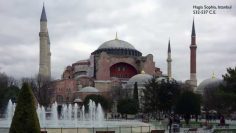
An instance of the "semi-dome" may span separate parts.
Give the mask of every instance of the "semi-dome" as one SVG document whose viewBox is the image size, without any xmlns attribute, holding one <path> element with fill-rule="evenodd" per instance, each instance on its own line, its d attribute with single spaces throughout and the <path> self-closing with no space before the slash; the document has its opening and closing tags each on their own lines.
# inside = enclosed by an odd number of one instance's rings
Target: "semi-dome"
<svg viewBox="0 0 236 133">
<path fill-rule="evenodd" d="M 97 50 L 96 50 L 91 54 L 99 54 L 103 52 L 106 52 L 107 54 L 120 55 L 137 56 L 142 56 L 142 53 L 137 50 L 136 50 L 134 46 L 127 42 L 116 38 L 117 39 L 110 40 L 105 42 L 99 46 Z"/>
<path fill-rule="evenodd" d="M 151 79 L 152 79 L 152 76 L 143 72 L 140 74 L 135 75 L 128 80 L 127 85 L 132 85 L 130 86 L 134 85 L 134 84 L 136 81 L 139 87 L 140 85 L 143 86 Z"/>
<path fill-rule="evenodd" d="M 212 88 L 217 87 L 224 82 L 223 81 L 223 80 L 215 78 L 216 77 L 211 77 L 213 78 L 206 79 L 201 82 L 197 88 L 196 92 L 200 94 L 203 94 L 205 89 L 208 88 Z"/>
<path fill-rule="evenodd" d="M 94 87 L 88 86 L 83 88 L 78 92 L 89 93 L 96 93 L 100 91 Z"/>
<path fill-rule="evenodd" d="M 91 78 L 89 76 L 85 75 L 78 75 L 74 78 L 77 80 L 81 78 Z"/>
</svg>

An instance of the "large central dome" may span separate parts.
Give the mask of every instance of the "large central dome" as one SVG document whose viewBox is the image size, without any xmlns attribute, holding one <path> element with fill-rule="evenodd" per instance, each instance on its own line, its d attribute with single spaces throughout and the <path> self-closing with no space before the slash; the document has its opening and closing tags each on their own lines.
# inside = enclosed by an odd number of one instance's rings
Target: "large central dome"
<svg viewBox="0 0 236 133">
<path fill-rule="evenodd" d="M 133 46 L 129 43 L 125 41 L 117 39 L 115 39 L 113 40 L 107 41 L 105 42 L 101 45 L 100 45 L 98 49 L 106 49 L 111 48 L 118 49 L 122 48 L 127 49 L 135 49 L 134 46 Z"/>
<path fill-rule="evenodd" d="M 97 55 L 103 52 L 107 52 L 105 53 L 115 55 L 120 55 L 137 56 L 142 56 L 142 53 L 135 49 L 135 47 L 129 43 L 125 41 L 121 40 L 120 40 L 116 38 L 116 39 L 104 42 L 103 44 L 99 46 L 100 47 L 91 54 L 93 54 Z"/>
</svg>

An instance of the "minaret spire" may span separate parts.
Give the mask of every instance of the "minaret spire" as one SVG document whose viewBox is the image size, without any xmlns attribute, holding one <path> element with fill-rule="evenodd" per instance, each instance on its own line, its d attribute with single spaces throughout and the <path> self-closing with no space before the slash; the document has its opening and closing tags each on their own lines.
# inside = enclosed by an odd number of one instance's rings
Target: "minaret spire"
<svg viewBox="0 0 236 133">
<path fill-rule="evenodd" d="M 169 79 L 173 78 L 172 77 L 172 71 L 171 68 L 172 70 L 171 66 L 172 68 L 171 64 L 172 60 L 171 56 L 171 52 L 170 39 L 169 40 L 168 44 L 168 48 L 167 55 L 168 55 L 167 60 L 167 74 Z"/>
<path fill-rule="evenodd" d="M 43 2 L 43 7 L 41 15 L 40 21 L 47 21 L 47 19 L 45 9 L 44 4 Z"/>
<path fill-rule="evenodd" d="M 168 53 L 171 53 L 170 40 L 169 38 L 168 47 Z"/>
<path fill-rule="evenodd" d="M 193 18 L 192 31 L 192 32 L 191 36 L 193 36 L 191 37 L 196 36 L 195 31 L 195 27 L 194 20 Z"/>
</svg>

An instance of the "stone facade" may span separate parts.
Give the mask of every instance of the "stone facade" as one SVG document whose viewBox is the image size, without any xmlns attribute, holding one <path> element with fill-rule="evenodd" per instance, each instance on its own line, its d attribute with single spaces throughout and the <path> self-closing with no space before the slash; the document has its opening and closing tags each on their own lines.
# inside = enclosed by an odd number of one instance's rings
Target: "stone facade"
<svg viewBox="0 0 236 133">
<path fill-rule="evenodd" d="M 98 57 L 95 57 L 95 62 L 97 62 L 96 67 L 96 79 L 99 80 L 111 80 L 111 73 L 110 68 L 114 65 L 118 63 L 125 63 L 131 65 L 134 69 L 135 67 L 136 72 L 135 74 L 129 77 L 129 78 L 139 73 L 143 70 L 147 73 L 152 75 L 155 74 L 155 63 L 153 60 L 153 56 L 150 54 L 144 57 L 133 57 L 123 56 L 109 55 L 105 52 L 101 53 Z M 120 78 L 119 76 L 118 78 Z M 125 76 L 124 77 L 125 79 Z"/>
<path fill-rule="evenodd" d="M 76 98 L 77 94 L 78 90 L 79 92 L 77 85 L 77 81 L 73 79 L 61 79 L 63 80 L 59 80 L 53 81 L 52 85 L 53 89 L 53 93 L 51 101 L 52 103 L 56 101 L 58 102 L 58 104 L 66 103 L 70 103 Z"/>
<path fill-rule="evenodd" d="M 162 73 L 159 68 L 155 67 L 155 63 L 153 60 L 153 55 L 149 54 L 146 56 L 142 56 L 142 53 L 135 49 L 130 43 L 120 40 L 116 38 L 116 39 L 108 41 L 102 44 L 98 49 L 91 53 L 89 59 L 83 60 L 78 61 L 69 66 L 67 66 L 62 75 L 62 80 L 74 79 L 77 85 L 77 89 L 80 90 L 84 87 L 88 86 L 92 86 L 98 89 L 100 94 L 108 98 L 112 98 L 112 88 L 115 86 L 124 86 L 130 78 L 140 73 L 144 70 L 147 74 L 160 76 Z M 82 93 L 78 92 L 77 96 L 82 100 L 90 93 Z"/>
</svg>

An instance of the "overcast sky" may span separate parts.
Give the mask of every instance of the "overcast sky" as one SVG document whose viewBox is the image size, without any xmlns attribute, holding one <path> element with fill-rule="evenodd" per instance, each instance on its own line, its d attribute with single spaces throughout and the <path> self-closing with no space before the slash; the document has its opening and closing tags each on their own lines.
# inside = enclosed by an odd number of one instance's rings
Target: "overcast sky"
<svg viewBox="0 0 236 133">
<path fill-rule="evenodd" d="M 85 59 L 89 58 L 90 53 L 95 50 L 104 42 L 115 38 L 115 33 L 118 32 L 118 38 L 126 41 L 132 44 L 135 48 L 143 53 L 143 55 L 152 54 L 157 67 L 160 67 L 164 74 L 166 71 L 167 46 L 169 37 L 171 41 L 172 57 L 172 67 L 173 77 L 183 81 L 189 78 L 189 62 L 190 52 L 189 48 L 191 36 L 191 29 L 193 17 L 195 18 L 195 24 L 197 39 L 197 75 L 199 82 L 206 78 L 210 78 L 213 72 L 219 78 L 226 72 L 226 68 L 236 66 L 236 0 L 234 0 L 140 0 L 43 0 L 0 0 L 0 72 L 4 72 L 19 79 L 22 77 L 34 77 L 38 71 L 39 65 L 39 30 L 40 18 L 43 2 L 45 3 L 46 12 L 48 21 L 48 28 L 51 42 L 52 62 L 52 76 L 56 79 L 60 78 L 65 67 L 79 60 Z M 216 6 L 221 5 L 231 5 L 233 9 L 227 10 L 216 10 L 216 15 L 193 15 L 193 5 L 212 5 Z"/>
</svg>

